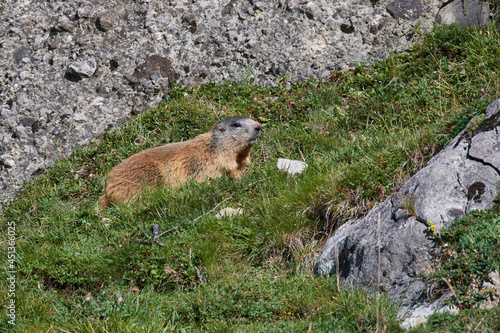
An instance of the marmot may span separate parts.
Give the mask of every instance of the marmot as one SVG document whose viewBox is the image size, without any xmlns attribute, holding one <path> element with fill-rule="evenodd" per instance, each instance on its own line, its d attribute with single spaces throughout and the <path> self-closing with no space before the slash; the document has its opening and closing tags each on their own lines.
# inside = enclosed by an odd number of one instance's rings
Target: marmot
<svg viewBox="0 0 500 333">
<path fill-rule="evenodd" d="M 187 141 L 167 144 L 162 146 L 145 150 L 134 155 L 117 165 L 109 172 L 103 195 L 98 199 L 101 210 L 113 203 L 125 203 L 135 200 L 145 187 L 163 184 L 168 186 L 175 187 L 189 180 L 193 180 L 201 182 L 209 178 L 216 178 L 225 175 L 235 178 L 240 177 L 244 168 L 249 162 L 249 151 L 261 133 L 261 124 L 247 117 L 231 117 L 219 121 L 207 132 Z"/>
</svg>

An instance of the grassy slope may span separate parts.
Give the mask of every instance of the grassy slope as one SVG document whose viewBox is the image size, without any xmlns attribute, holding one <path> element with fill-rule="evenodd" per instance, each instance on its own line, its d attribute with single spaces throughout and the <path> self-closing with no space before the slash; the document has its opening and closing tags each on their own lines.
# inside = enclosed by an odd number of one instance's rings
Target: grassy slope
<svg viewBox="0 0 500 333">
<path fill-rule="evenodd" d="M 2 249 L 6 248 L 6 222 L 15 222 L 17 241 L 17 330 L 21 332 L 35 331 L 122 332 L 177 330 L 194 331 L 321 331 L 356 332 L 381 330 L 398 332 L 397 309 L 383 296 L 378 303 L 376 298 L 358 290 L 338 290 L 335 278 L 315 277 L 309 272 L 313 257 L 327 237 L 343 222 L 360 216 L 394 191 L 465 125 L 471 116 L 484 111 L 485 106 L 500 95 L 500 32 L 498 26 L 461 30 L 455 27 L 442 27 L 437 29 L 409 54 L 393 56 L 368 68 L 358 68 L 354 74 L 333 73 L 330 82 L 302 82 L 286 90 L 285 79 L 280 79 L 276 88 L 263 88 L 246 81 L 196 87 L 176 87 L 164 103 L 119 129 L 106 134 L 92 146 L 75 152 L 27 185 L 17 200 L 6 207 L 2 217 Z M 145 195 L 136 205 L 114 207 L 98 215 L 96 202 L 110 168 L 131 154 L 152 146 L 187 139 L 207 131 L 217 119 L 233 115 L 248 115 L 264 123 L 263 136 L 253 149 L 253 161 L 245 177 L 239 180 L 217 179 L 204 184 L 189 183 L 179 189 L 159 189 Z M 305 160 L 310 165 L 306 173 L 292 177 L 275 169 L 277 157 Z M 431 319 L 451 329 L 461 322 L 466 326 L 478 310 L 459 314 Z M 223 201 L 222 207 L 243 207 L 245 216 L 216 220 L 215 212 L 203 215 Z M 481 327 L 492 328 L 499 317 L 498 309 L 481 312 Z M 161 238 L 164 248 L 153 243 L 151 229 L 153 223 L 159 224 L 161 231 L 180 226 Z M 2 281 L 8 265 L 2 250 Z M 10 328 L 6 318 L 0 317 L 0 328 Z M 0 291 L 7 293 L 7 285 L 2 283 Z M 6 305 L 9 298 L 2 298 L 1 305 Z M 125 302 L 117 302 L 117 293 Z"/>
</svg>

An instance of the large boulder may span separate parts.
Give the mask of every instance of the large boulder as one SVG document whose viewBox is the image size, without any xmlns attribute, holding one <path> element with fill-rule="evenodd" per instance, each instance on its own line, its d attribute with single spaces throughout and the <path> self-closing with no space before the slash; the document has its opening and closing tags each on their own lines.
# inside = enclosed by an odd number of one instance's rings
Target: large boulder
<svg viewBox="0 0 500 333">
<path fill-rule="evenodd" d="M 491 208 L 498 191 L 497 185 L 500 181 L 500 98 L 487 108 L 486 114 L 475 118 L 469 123 L 468 128 L 463 131 L 439 153 L 428 162 L 427 166 L 414 175 L 397 193 L 372 210 L 363 218 L 341 226 L 327 242 L 315 264 L 315 270 L 317 274 L 329 275 L 338 272 L 343 284 L 376 289 L 378 284 L 396 302 L 401 301 L 404 307 L 424 298 L 425 283 L 421 276 L 431 271 L 434 264 L 433 257 L 437 248 L 433 236 L 428 227 L 430 222 L 436 226 L 436 232 L 472 211 Z M 380 249 L 380 269 L 379 266 L 379 247 Z"/>
</svg>

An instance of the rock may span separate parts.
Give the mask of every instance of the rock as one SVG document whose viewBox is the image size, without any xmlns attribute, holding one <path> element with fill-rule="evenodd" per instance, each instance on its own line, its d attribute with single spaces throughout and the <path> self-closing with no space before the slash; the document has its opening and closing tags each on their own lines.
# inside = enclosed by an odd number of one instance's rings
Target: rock
<svg viewBox="0 0 500 333">
<path fill-rule="evenodd" d="M 340 25 L 340 29 L 343 33 L 350 34 L 351 34 L 356 31 L 355 30 L 354 26 L 351 21 L 349 24 L 343 23 Z"/>
<path fill-rule="evenodd" d="M 46 42 L 46 39 L 41 36 L 35 36 L 35 38 L 33 42 L 32 46 L 35 51 L 39 49 L 43 48 Z"/>
<path fill-rule="evenodd" d="M 452 298 L 452 293 L 448 293 L 443 295 L 437 300 L 431 303 L 426 303 L 422 305 L 418 305 L 413 309 L 409 310 L 411 314 L 400 324 L 401 328 L 405 329 L 409 329 L 420 324 L 426 323 L 429 316 L 435 313 L 449 313 L 456 314 L 460 311 L 458 307 L 446 304 L 445 303 L 448 299 Z"/>
<path fill-rule="evenodd" d="M 97 68 L 96 61 L 93 57 L 89 59 L 82 61 L 70 63 L 68 66 L 66 73 L 67 76 L 73 79 L 77 79 L 88 78 L 92 76 L 95 72 Z"/>
<path fill-rule="evenodd" d="M 3 165 L 7 168 L 10 169 L 14 167 L 16 163 L 15 162 L 13 158 L 9 155 L 2 155 L 1 157 L 0 155 L 0 160 Z"/>
<path fill-rule="evenodd" d="M 52 36 L 48 38 L 46 42 L 49 49 L 49 50 L 53 50 L 58 48 L 60 45 L 62 40 L 61 39 L 59 36 Z"/>
<path fill-rule="evenodd" d="M 96 21 L 96 25 L 98 29 L 104 32 L 111 30 L 114 26 L 118 25 L 119 22 L 115 22 L 119 20 L 118 19 L 112 12 L 107 12 L 102 14 L 98 17 Z"/>
<path fill-rule="evenodd" d="M 422 11 L 422 7 L 417 1 L 413 0 L 396 0 L 387 5 L 386 9 L 393 17 L 398 18 L 410 19 L 414 19 L 421 15 Z"/>
<path fill-rule="evenodd" d="M 79 18 L 90 18 L 92 14 L 92 7 L 89 5 L 83 5 L 77 10 L 77 14 Z"/>
<path fill-rule="evenodd" d="M 268 7 L 267 6 L 266 2 L 260 1 L 256 1 L 258 2 L 254 2 L 254 5 L 255 9 L 260 10 L 264 10 Z"/>
<path fill-rule="evenodd" d="M 427 227 L 430 221 L 436 226 L 435 232 L 450 225 L 455 220 L 474 210 L 491 208 L 498 191 L 497 185 L 500 180 L 500 99 L 488 107 L 487 112 L 488 116 L 477 126 L 478 118 L 471 120 L 469 126 L 476 123 L 477 131 L 464 130 L 443 150 L 429 161 L 426 167 L 413 176 L 396 194 L 372 210 L 363 218 L 340 227 L 328 241 L 320 253 L 314 269 L 317 274 L 329 275 L 338 271 L 342 284 L 361 286 L 375 289 L 380 278 L 380 288 L 388 293 L 389 297 L 396 302 L 401 302 L 403 309 L 413 306 L 417 300 L 425 299 L 424 286 L 422 274 L 430 272 L 434 264 L 435 245 L 432 234 Z M 378 250 L 380 246 L 380 271 L 378 267 Z"/>
<path fill-rule="evenodd" d="M 186 13 L 183 14 L 182 19 L 185 22 L 190 26 L 189 31 L 192 33 L 196 33 L 197 29 L 197 23 L 194 15 L 186 12 Z"/>
<path fill-rule="evenodd" d="M 455 0 L 440 9 L 436 17 L 436 22 L 440 24 L 448 24 L 457 23 L 462 26 L 481 25 L 485 24 L 488 18 L 489 12 L 489 5 L 486 3 L 479 0 L 469 0 L 465 1 L 461 0 Z"/>
<path fill-rule="evenodd" d="M 481 303 L 479 307 L 482 309 L 490 309 L 496 307 L 498 307 L 500 299 L 500 275 L 498 270 L 489 273 L 488 276 L 490 282 L 483 283 L 482 290 L 485 291 L 491 291 L 493 295 L 489 297 Z"/>
<path fill-rule="evenodd" d="M 227 207 L 223 209 L 218 213 L 216 214 L 216 218 L 220 219 L 224 217 L 228 217 L 232 216 L 241 215 L 243 214 L 243 210 L 240 208 L 235 209 L 230 207 Z"/>
<path fill-rule="evenodd" d="M 485 118 L 488 119 L 496 119 L 494 118 L 498 116 L 498 110 L 500 110 L 500 99 L 498 99 L 488 106 L 485 113 Z"/>
<path fill-rule="evenodd" d="M 37 121 L 33 118 L 27 117 L 25 117 L 20 120 L 20 125 L 24 126 L 25 127 L 30 127 Z"/>
<path fill-rule="evenodd" d="M 161 93 L 162 92 L 166 93 L 172 86 L 176 82 L 177 74 L 171 65 L 171 61 L 167 58 L 159 55 L 152 55 L 147 60 L 136 67 L 132 76 L 128 76 L 129 83 L 136 91 L 143 92 L 148 95 Z M 139 113 L 140 105 L 136 110 L 132 111 L 135 113 Z M 150 102 L 151 106 L 160 101 L 156 101 L 153 103 Z"/>
<path fill-rule="evenodd" d="M 308 166 L 305 162 L 293 160 L 278 158 L 277 168 L 281 170 L 283 170 L 291 174 L 295 174 L 300 173 Z"/>
<path fill-rule="evenodd" d="M 22 60 L 30 56 L 31 52 L 31 51 L 29 48 L 25 47 L 20 47 L 16 49 L 15 49 L 13 53 L 13 56 L 16 63 L 19 64 L 23 61 Z"/>
<path fill-rule="evenodd" d="M 312 2 L 308 2 L 303 8 L 303 11 L 309 19 L 317 19 L 319 18 L 321 14 L 321 10 L 320 8 L 316 3 Z"/>
<path fill-rule="evenodd" d="M 171 62 L 168 58 L 157 55 L 152 55 L 143 63 L 136 67 L 133 74 L 134 77 L 139 79 L 150 78 L 154 75 L 155 71 L 163 78 L 168 78 L 171 83 L 175 82 L 175 71 L 172 69 Z"/>
<path fill-rule="evenodd" d="M 64 16 L 59 19 L 57 28 L 61 31 L 70 32 L 72 32 L 75 28 L 75 27 L 67 17 Z"/>
</svg>

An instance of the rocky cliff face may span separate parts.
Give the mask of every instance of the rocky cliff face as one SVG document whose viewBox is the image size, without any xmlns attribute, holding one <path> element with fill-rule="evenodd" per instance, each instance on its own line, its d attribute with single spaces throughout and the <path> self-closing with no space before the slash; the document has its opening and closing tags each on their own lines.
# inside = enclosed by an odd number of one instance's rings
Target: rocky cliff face
<svg viewBox="0 0 500 333">
<path fill-rule="evenodd" d="M 0 5 L 0 202 L 10 199 L 20 184 L 75 148 L 85 145 L 101 133 L 160 101 L 175 81 L 187 84 L 197 84 L 209 81 L 237 80 L 249 75 L 262 85 L 274 84 L 276 77 L 287 75 L 292 80 L 328 76 L 331 71 L 350 68 L 361 62 L 368 62 L 408 48 L 418 37 L 418 32 L 427 33 L 434 23 L 442 2 L 435 0 L 402 0 L 308 1 L 286 0 L 265 1 L 205 0 L 196 1 L 124 0 L 77 0 L 55 1 L 7 0 Z M 486 16 L 476 15 L 479 24 Z"/>
</svg>

